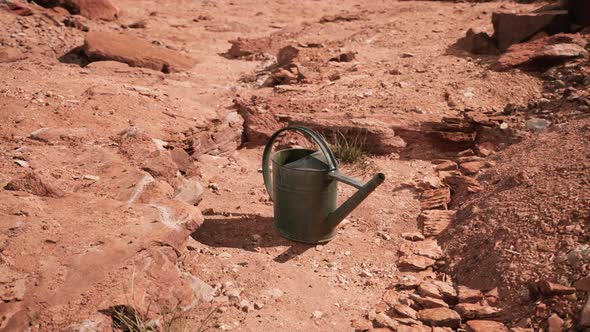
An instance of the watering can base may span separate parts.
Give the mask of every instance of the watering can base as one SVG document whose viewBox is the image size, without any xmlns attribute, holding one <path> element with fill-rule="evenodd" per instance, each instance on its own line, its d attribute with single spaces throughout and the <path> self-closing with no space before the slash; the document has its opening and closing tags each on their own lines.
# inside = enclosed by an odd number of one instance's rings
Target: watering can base
<svg viewBox="0 0 590 332">
<path fill-rule="evenodd" d="M 288 232 L 284 231 L 275 225 L 275 227 L 282 237 L 283 237 L 289 240 L 301 243 L 308 244 L 321 244 L 326 243 L 330 241 L 335 238 L 336 234 L 330 235 L 332 236 L 322 238 L 315 240 L 308 238 L 302 239 L 304 238 L 299 238 L 295 237 L 288 233 Z"/>
</svg>

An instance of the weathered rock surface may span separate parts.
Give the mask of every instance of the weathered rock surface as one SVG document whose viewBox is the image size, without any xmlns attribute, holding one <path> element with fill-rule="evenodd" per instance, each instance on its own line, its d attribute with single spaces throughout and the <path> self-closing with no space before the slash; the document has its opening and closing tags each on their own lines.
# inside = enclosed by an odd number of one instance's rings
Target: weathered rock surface
<svg viewBox="0 0 590 332">
<path fill-rule="evenodd" d="M 420 201 L 420 205 L 422 210 L 429 210 L 433 209 L 440 208 L 446 209 L 447 205 L 450 203 L 451 199 L 450 192 L 449 188 L 444 188 L 434 189 L 425 191 L 421 194 Z"/>
<path fill-rule="evenodd" d="M 204 192 L 204 188 L 197 179 L 186 179 L 182 184 L 173 194 L 173 198 L 183 201 L 191 205 L 198 205 L 201 199 Z"/>
<path fill-rule="evenodd" d="M 196 158 L 204 154 L 216 156 L 230 153 L 236 150 L 242 144 L 243 119 L 235 112 L 231 112 L 220 118 L 214 119 L 205 127 L 192 129 L 184 133 L 186 137 L 184 141 L 185 149 L 189 155 Z"/>
<path fill-rule="evenodd" d="M 483 320 L 471 320 L 467 322 L 468 332 L 486 332 L 490 331 L 499 332 L 508 332 L 508 328 L 503 324 L 499 322 Z"/>
<path fill-rule="evenodd" d="M 539 290 L 543 295 L 548 296 L 555 296 L 572 294 L 576 292 L 576 288 L 562 285 L 555 283 L 550 282 L 546 280 L 544 280 L 538 283 Z"/>
<path fill-rule="evenodd" d="M 530 42 L 512 45 L 499 59 L 498 62 L 500 69 L 506 69 L 518 66 L 546 66 L 556 64 L 564 60 L 586 56 L 588 53 L 584 48 L 587 41 L 578 34 L 558 34 L 552 36 L 544 37 Z"/>
<path fill-rule="evenodd" d="M 9 47 L 4 47 L 0 48 L 0 63 L 8 63 L 13 62 L 24 59 L 26 56 L 19 51 L 15 48 Z"/>
<path fill-rule="evenodd" d="M 503 51 L 507 50 L 511 45 L 524 41 L 540 31 L 549 29 L 551 31 L 558 30 L 555 32 L 566 31 L 568 22 L 567 11 L 552 11 L 554 12 L 532 13 L 519 14 L 511 13 L 494 13 L 492 17 L 492 21 L 494 28 L 494 37 L 497 41 L 499 49 Z M 560 29 L 559 26 L 564 26 L 565 24 L 566 28 Z"/>
<path fill-rule="evenodd" d="M 475 303 L 480 301 L 483 297 L 483 295 L 480 290 L 473 289 L 463 286 L 459 286 L 457 287 L 458 295 L 458 299 L 460 303 Z"/>
<path fill-rule="evenodd" d="M 455 217 L 455 211 L 449 210 L 423 210 L 418 218 L 418 224 L 421 229 L 423 234 L 428 237 L 431 236 L 436 236 L 443 232 L 453 221 Z"/>
<path fill-rule="evenodd" d="M 453 308 L 464 318 L 471 319 L 483 319 L 497 317 L 502 313 L 502 309 L 489 306 L 482 305 L 475 303 L 460 303 Z"/>
<path fill-rule="evenodd" d="M 575 287 L 577 291 L 590 292 L 590 277 L 585 277 L 581 278 L 574 283 L 574 287 Z"/>
<path fill-rule="evenodd" d="M 119 9 L 115 6 L 111 0 L 59 0 L 60 6 L 65 8 L 72 14 L 77 14 L 92 19 L 100 19 L 110 21 L 117 19 L 119 14 Z"/>
<path fill-rule="evenodd" d="M 411 296 L 410 297 L 414 302 L 418 304 L 423 308 L 429 308 L 448 307 L 448 304 L 446 302 L 439 298 L 430 297 L 426 296 L 423 297 L 417 294 L 413 293 L 409 295 Z"/>
<path fill-rule="evenodd" d="M 12 191 L 22 191 L 30 193 L 37 196 L 46 197 L 51 197 L 56 198 L 64 196 L 64 192 L 60 189 L 54 186 L 46 180 L 39 175 L 35 173 L 29 173 L 19 178 L 14 179 L 5 185 L 4 189 Z"/>
<path fill-rule="evenodd" d="M 398 268 L 402 269 L 414 271 L 419 271 L 423 270 L 435 264 L 435 260 L 431 259 L 427 257 L 416 255 L 409 255 L 411 256 L 406 256 L 400 259 L 398 263 Z"/>
<path fill-rule="evenodd" d="M 81 141 L 88 136 L 88 130 L 85 128 L 63 128 L 41 128 L 32 132 L 29 137 L 35 140 L 50 144 L 57 144 L 64 141 Z"/>
<path fill-rule="evenodd" d="M 187 56 L 176 51 L 157 46 L 145 40 L 130 35 L 111 32 L 91 32 L 87 34 L 83 48 L 83 51 L 90 61 L 107 61 L 111 60 L 126 63 L 133 67 L 141 67 L 148 68 L 166 73 L 188 70 L 196 64 L 195 60 Z"/>
<path fill-rule="evenodd" d="M 358 118 L 351 118 L 345 115 L 331 114 L 327 115 L 283 114 L 276 114 L 257 107 L 254 103 L 236 99 L 234 102 L 240 114 L 244 119 L 246 142 L 256 144 L 265 144 L 269 137 L 279 129 L 288 125 L 302 125 L 317 131 L 329 139 L 335 135 L 343 135 L 348 139 L 354 139 L 360 143 L 365 151 L 375 154 L 387 154 L 401 151 L 406 145 L 402 138 L 396 136 L 394 130 L 383 122 L 366 117 Z"/>
<path fill-rule="evenodd" d="M 548 332 L 563 332 L 564 330 L 564 321 L 556 314 L 552 314 L 547 320 L 548 328 Z"/>
<path fill-rule="evenodd" d="M 466 32 L 466 36 L 458 41 L 458 45 L 462 48 L 472 53 L 477 54 L 499 54 L 499 50 L 494 39 L 484 30 L 475 28 L 471 28 Z"/>
<path fill-rule="evenodd" d="M 81 15 L 90 19 L 98 19 L 110 21 L 117 19 L 119 14 L 119 10 L 117 6 L 115 6 L 111 0 L 33 0 L 38 4 L 45 7 L 53 7 L 58 6 L 63 8 L 72 14 L 77 15 Z"/>
<path fill-rule="evenodd" d="M 406 242 L 401 245 L 399 250 L 401 254 L 407 256 L 414 255 L 418 255 L 430 258 L 436 260 L 441 258 L 443 254 L 442 250 L 435 240 L 424 240 L 426 241 L 410 242 Z"/>
<path fill-rule="evenodd" d="M 428 325 L 455 328 L 459 327 L 461 322 L 461 318 L 459 314 L 455 311 L 447 308 L 434 308 L 430 309 L 425 309 L 418 312 L 418 319 Z"/>
</svg>

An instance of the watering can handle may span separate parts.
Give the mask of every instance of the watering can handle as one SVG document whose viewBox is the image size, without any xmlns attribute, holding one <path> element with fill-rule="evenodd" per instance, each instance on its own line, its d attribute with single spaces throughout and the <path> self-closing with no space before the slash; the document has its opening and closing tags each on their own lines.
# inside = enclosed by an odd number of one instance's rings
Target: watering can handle
<svg viewBox="0 0 590 332">
<path fill-rule="evenodd" d="M 300 126 L 292 126 L 283 128 L 274 133 L 270 138 L 264 149 L 262 163 L 263 175 L 265 186 L 267 191 L 272 201 L 273 197 L 272 179 L 269 166 L 270 158 L 271 153 L 275 139 L 284 131 L 298 131 L 310 137 L 319 147 L 322 152 L 326 157 L 330 172 L 335 171 L 338 165 L 338 163 L 333 153 L 329 148 L 326 142 L 320 134 L 308 128 Z"/>
</svg>

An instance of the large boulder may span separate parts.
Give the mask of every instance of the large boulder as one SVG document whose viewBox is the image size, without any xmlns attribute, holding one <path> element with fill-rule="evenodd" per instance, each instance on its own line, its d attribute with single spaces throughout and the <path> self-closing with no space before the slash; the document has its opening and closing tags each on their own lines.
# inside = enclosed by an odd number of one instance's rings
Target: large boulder
<svg viewBox="0 0 590 332">
<path fill-rule="evenodd" d="M 90 19 L 99 19 L 111 21 L 117 19 L 119 14 L 119 9 L 113 4 L 111 0 L 39 0 L 35 0 L 36 3 L 45 7 L 52 7 L 57 6 L 65 8 L 72 14 L 81 15 Z"/>
<path fill-rule="evenodd" d="M 568 31 L 569 27 L 569 23 L 567 11 L 548 11 L 550 12 L 520 14 L 512 13 L 494 13 L 492 17 L 492 21 L 494 28 L 494 37 L 500 50 L 505 51 L 512 45 L 526 40 L 539 32 L 544 31 L 550 34 Z"/>
<path fill-rule="evenodd" d="M 530 42 L 512 45 L 498 60 L 499 69 L 506 69 L 523 65 L 543 67 L 550 66 L 569 59 L 586 56 L 588 53 L 583 46 L 587 44 L 587 40 L 578 34 L 559 34 L 541 38 Z"/>
<path fill-rule="evenodd" d="M 196 64 L 195 60 L 176 51 L 154 45 L 148 41 L 129 35 L 110 32 L 91 32 L 87 34 L 83 47 L 83 51 L 90 61 L 107 61 L 111 60 L 126 63 L 133 67 L 142 67 L 157 70 L 166 73 L 182 71 L 190 69 Z"/>
<path fill-rule="evenodd" d="M 114 20 L 118 17 L 119 13 L 119 9 L 109 0 L 61 0 L 61 6 L 67 9 L 70 13 L 74 14 L 78 14 L 91 19 L 100 19 L 109 21 Z"/>
<path fill-rule="evenodd" d="M 471 28 L 466 32 L 466 36 L 459 40 L 458 43 L 459 47 L 468 51 L 475 54 L 498 54 L 499 52 L 498 48 L 494 39 L 485 31 L 481 29 Z"/>
</svg>

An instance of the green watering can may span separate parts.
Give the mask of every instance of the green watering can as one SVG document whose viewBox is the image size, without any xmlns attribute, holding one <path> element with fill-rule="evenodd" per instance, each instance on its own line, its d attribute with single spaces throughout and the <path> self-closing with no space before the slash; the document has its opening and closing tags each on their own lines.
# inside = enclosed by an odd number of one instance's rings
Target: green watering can
<svg viewBox="0 0 590 332">
<path fill-rule="evenodd" d="M 288 239 L 306 243 L 321 243 L 329 241 L 336 235 L 336 226 L 385 180 L 384 173 L 377 173 L 370 181 L 365 184 L 339 173 L 338 168 L 338 163 L 328 145 L 320 134 L 308 128 L 299 126 L 284 128 L 274 133 L 265 147 L 263 155 L 263 173 L 266 189 L 274 203 L 274 216 L 275 226 L 282 235 Z M 271 155 L 274 141 L 283 131 L 298 131 L 312 139 L 320 147 L 319 151 L 298 148 L 281 150 Z M 338 208 L 337 206 L 337 185 L 338 181 L 348 184 L 359 190 Z M 272 158 L 272 178 L 269 164 Z"/>
</svg>

